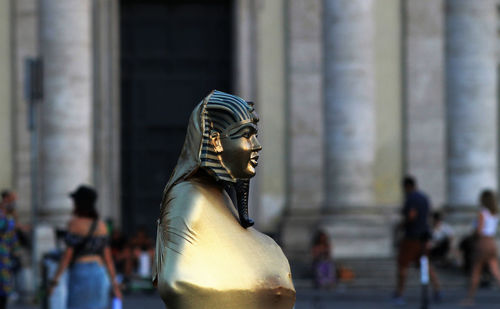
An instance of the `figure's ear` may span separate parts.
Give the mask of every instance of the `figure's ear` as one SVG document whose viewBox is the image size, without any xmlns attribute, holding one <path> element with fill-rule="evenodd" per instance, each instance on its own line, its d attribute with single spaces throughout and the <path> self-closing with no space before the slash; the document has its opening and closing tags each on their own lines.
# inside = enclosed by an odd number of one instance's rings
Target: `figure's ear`
<svg viewBox="0 0 500 309">
<path fill-rule="evenodd" d="M 214 149 L 215 152 L 218 153 L 222 153 L 223 151 L 223 149 L 220 138 L 220 133 L 216 131 L 212 130 L 210 134 L 210 140 Z"/>
</svg>

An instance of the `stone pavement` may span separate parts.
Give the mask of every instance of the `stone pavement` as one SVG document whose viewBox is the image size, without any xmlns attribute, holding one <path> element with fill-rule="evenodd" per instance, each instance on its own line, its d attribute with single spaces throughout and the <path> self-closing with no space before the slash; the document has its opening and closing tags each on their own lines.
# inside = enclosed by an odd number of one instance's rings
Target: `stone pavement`
<svg viewBox="0 0 500 309">
<path fill-rule="evenodd" d="M 308 289 L 298 291 L 295 309 L 328 309 L 332 308 L 349 309 L 370 309 L 397 308 L 420 309 L 419 294 L 419 289 L 412 289 L 406 292 L 406 298 L 407 304 L 403 306 L 396 306 L 391 303 L 390 292 L 385 290 L 340 290 L 328 292 L 326 291 L 316 291 Z M 159 297 L 156 293 L 148 294 L 137 293 L 125 296 L 123 309 L 138 309 L 136 308 L 160 309 L 164 308 L 163 304 Z M 479 289 L 476 304 L 473 308 L 486 309 L 500 308 L 500 290 L 497 288 L 493 289 Z M 428 308 L 445 309 L 453 309 L 460 308 L 459 302 L 463 297 L 465 291 L 462 289 L 454 289 L 450 290 L 445 290 L 443 294 L 443 300 L 440 304 L 430 303 Z M 33 305 L 29 306 L 25 305 L 11 305 L 8 309 L 34 309 L 39 307 Z"/>
<path fill-rule="evenodd" d="M 420 290 L 416 289 L 412 289 L 405 294 L 406 305 L 396 305 L 391 302 L 391 292 L 380 290 L 366 290 L 323 292 L 311 291 L 298 291 L 296 305 L 295 309 L 328 309 L 332 308 L 365 309 L 402 308 L 417 309 L 421 308 L 420 295 Z M 459 304 L 461 299 L 464 297 L 465 290 L 445 290 L 443 294 L 443 300 L 439 303 L 430 302 L 428 308 L 445 309 L 453 309 L 462 308 Z M 487 290 L 481 289 L 478 293 L 475 306 L 468 308 L 476 308 L 487 309 L 500 308 L 500 291 L 491 289 Z"/>
</svg>

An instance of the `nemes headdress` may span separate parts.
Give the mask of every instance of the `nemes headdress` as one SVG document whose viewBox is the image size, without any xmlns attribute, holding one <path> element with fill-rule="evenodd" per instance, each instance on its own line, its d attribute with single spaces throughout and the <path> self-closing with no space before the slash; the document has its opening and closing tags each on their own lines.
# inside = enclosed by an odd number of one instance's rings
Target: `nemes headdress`
<svg viewBox="0 0 500 309">
<path fill-rule="evenodd" d="M 247 123 L 253 122 L 257 122 L 258 118 L 254 112 L 253 104 L 245 101 L 239 97 L 219 91 L 215 90 L 204 99 L 204 107 L 202 112 L 203 132 L 202 145 L 200 153 L 201 167 L 205 168 L 217 179 L 234 183 L 237 180 L 231 176 L 229 172 L 224 166 L 218 157 L 213 145 L 210 140 L 211 136 L 217 134 L 223 137 L 231 135 L 232 131 Z"/>
<path fill-rule="evenodd" d="M 172 186 L 188 178 L 196 172 L 199 168 L 203 168 L 218 180 L 236 183 L 237 179 L 231 176 L 220 160 L 210 140 L 211 134 L 217 133 L 221 136 L 229 136 L 233 130 L 238 128 L 243 124 L 251 122 L 257 123 L 258 118 L 254 111 L 253 104 L 245 101 L 239 97 L 219 91 L 214 90 L 207 96 L 196 106 L 191 115 L 188 126 L 185 141 L 176 166 L 164 190 L 164 198 Z"/>
</svg>

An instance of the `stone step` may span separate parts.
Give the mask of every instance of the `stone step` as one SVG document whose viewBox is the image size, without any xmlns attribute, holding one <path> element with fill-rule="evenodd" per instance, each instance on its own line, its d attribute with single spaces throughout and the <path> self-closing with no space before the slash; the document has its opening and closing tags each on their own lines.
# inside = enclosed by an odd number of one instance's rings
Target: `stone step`
<svg viewBox="0 0 500 309">
<path fill-rule="evenodd" d="M 344 288 L 351 289 L 364 289 L 393 290 L 395 285 L 396 277 L 396 263 L 394 259 L 344 259 L 336 261 L 337 267 L 344 267 L 354 272 L 354 279 L 350 280 L 339 280 L 338 285 Z M 467 284 L 467 278 L 460 269 L 454 268 L 444 268 L 446 269 L 437 268 L 436 271 L 441 284 L 444 288 L 451 289 L 465 289 Z M 299 265 L 292 263 L 292 267 L 302 272 L 294 273 L 294 283 L 298 289 L 309 289 L 313 288 L 313 283 L 312 276 L 309 265 Z M 406 287 L 409 289 L 420 288 L 420 271 L 415 267 L 410 267 Z M 297 275 L 302 274 L 302 276 Z"/>
</svg>

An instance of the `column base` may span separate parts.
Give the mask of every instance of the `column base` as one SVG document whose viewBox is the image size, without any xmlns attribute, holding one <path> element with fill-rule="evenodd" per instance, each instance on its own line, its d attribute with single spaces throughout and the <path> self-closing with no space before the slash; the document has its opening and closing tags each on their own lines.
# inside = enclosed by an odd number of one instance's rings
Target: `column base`
<svg viewBox="0 0 500 309">
<path fill-rule="evenodd" d="M 330 236 L 334 258 L 385 258 L 393 256 L 393 231 L 400 217 L 398 207 L 357 207 L 355 208 L 337 208 L 333 210 L 322 211 L 314 210 L 310 211 L 304 210 L 293 211 L 286 215 L 282 224 L 281 237 L 283 247 L 285 252 L 290 259 L 303 260 L 310 260 L 310 252 L 313 236 L 317 230 L 322 229 Z"/>
<path fill-rule="evenodd" d="M 389 207 L 372 207 L 340 208 L 325 211 L 311 210 L 301 210 L 291 211 L 283 218 L 281 233 L 282 247 L 290 262 L 293 276 L 297 278 L 309 278 L 311 274 L 312 257 L 311 252 L 312 239 L 316 231 L 320 229 L 325 231 L 329 235 L 333 250 L 332 255 L 334 260 L 365 259 L 383 259 L 393 257 L 396 250 L 394 246 L 394 229 L 400 218 L 399 207 Z"/>
</svg>

